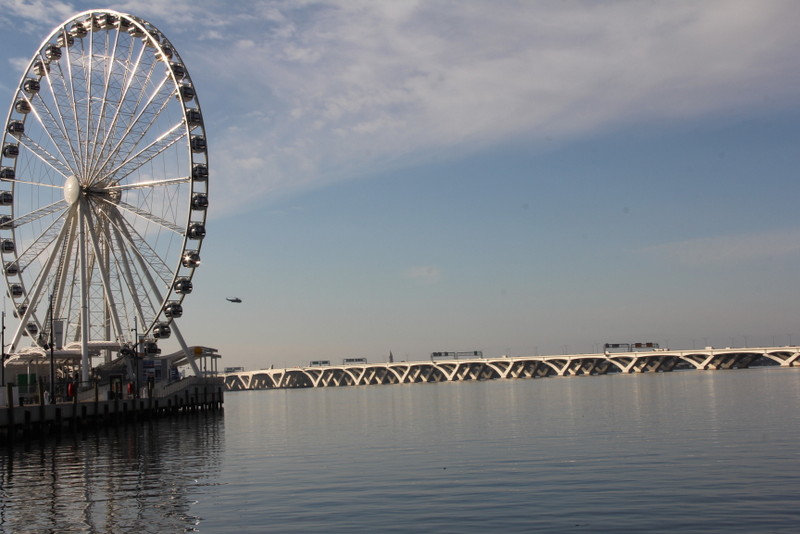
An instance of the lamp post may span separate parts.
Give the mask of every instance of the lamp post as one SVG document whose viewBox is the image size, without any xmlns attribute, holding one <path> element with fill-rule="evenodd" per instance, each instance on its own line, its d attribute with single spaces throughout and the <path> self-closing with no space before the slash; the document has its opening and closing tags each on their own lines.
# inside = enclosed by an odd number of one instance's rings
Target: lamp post
<svg viewBox="0 0 800 534">
<path fill-rule="evenodd" d="M 50 352 L 50 388 L 51 392 L 50 397 L 50 403 L 55 404 L 55 377 L 54 354 L 54 336 L 53 329 L 54 325 L 53 314 L 53 294 L 51 292 L 49 302 L 49 324 L 50 328 L 49 335 L 49 342 L 48 344 Z"/>
<path fill-rule="evenodd" d="M 0 382 L 0 386 L 5 386 L 5 359 L 6 359 L 4 338 L 5 326 L 5 298 L 4 301 L 4 308 L 0 317 Z"/>
<path fill-rule="evenodd" d="M 133 360 L 135 372 L 135 378 L 136 390 L 134 394 L 134 398 L 138 398 L 140 389 L 139 388 L 139 364 L 138 351 L 139 347 L 138 332 L 138 323 L 137 318 L 138 317 L 134 316 L 134 343 Z"/>
</svg>

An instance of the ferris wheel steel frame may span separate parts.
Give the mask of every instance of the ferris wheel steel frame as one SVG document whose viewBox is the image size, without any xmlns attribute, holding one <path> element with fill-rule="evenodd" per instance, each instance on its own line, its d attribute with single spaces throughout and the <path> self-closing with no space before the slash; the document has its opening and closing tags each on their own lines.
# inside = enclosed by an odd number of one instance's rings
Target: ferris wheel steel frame
<svg viewBox="0 0 800 534">
<path fill-rule="evenodd" d="M 0 251 L 7 292 L 20 323 L 11 340 L 8 353 L 16 351 L 24 336 L 30 336 L 34 348 L 51 349 L 55 323 L 62 328 L 66 347 L 80 348 L 82 380 L 88 380 L 92 351 L 134 351 L 157 352 L 157 342 L 174 334 L 195 374 L 201 373 L 175 321 L 183 315 L 183 300 L 193 289 L 192 279 L 199 264 L 208 208 L 208 153 L 203 116 L 192 78 L 175 48 L 153 24 L 135 16 L 111 10 L 89 10 L 75 16 L 56 27 L 34 53 L 17 87 L 6 119 L 0 157 Z"/>
</svg>

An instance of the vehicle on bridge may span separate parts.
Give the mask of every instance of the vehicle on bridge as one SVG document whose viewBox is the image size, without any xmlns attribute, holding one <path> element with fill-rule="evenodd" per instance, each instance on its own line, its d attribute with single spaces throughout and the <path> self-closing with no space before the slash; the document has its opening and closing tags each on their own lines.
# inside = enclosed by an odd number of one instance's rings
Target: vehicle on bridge
<svg viewBox="0 0 800 534">
<path fill-rule="evenodd" d="M 655 351 L 659 350 L 659 344 L 654 342 L 638 342 L 634 343 L 605 343 L 604 348 L 604 352 L 608 353 L 625 352 L 638 352 L 651 350 Z"/>
<path fill-rule="evenodd" d="M 431 352 L 431 360 L 434 361 L 438 359 L 451 359 L 455 360 L 458 359 L 481 358 L 483 357 L 482 351 L 463 351 L 459 352 Z"/>
<path fill-rule="evenodd" d="M 364 358 L 345 358 L 341 361 L 343 365 L 362 364 L 366 364 L 368 359 Z"/>
<path fill-rule="evenodd" d="M 316 361 L 311 361 L 309 364 L 310 367 L 319 367 L 330 366 L 330 360 L 314 360 Z"/>
</svg>

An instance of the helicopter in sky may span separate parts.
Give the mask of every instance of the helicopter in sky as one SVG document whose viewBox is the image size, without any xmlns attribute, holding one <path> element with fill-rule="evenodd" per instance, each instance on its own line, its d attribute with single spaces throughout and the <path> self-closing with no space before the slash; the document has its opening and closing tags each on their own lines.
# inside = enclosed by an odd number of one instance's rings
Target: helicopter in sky
<svg viewBox="0 0 800 534">
<path fill-rule="evenodd" d="M 242 302 L 241 298 L 237 297 L 227 297 L 226 300 L 233 303 L 240 303 Z"/>
</svg>

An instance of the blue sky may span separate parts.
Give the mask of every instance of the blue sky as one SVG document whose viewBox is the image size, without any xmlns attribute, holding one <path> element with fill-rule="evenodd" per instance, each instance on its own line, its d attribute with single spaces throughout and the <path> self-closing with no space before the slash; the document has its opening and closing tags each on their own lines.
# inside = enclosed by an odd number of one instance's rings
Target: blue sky
<svg viewBox="0 0 800 534">
<path fill-rule="evenodd" d="M 591 352 L 606 342 L 653 341 L 677 347 L 800 343 L 800 217 L 797 210 L 800 131 L 799 5 L 790 1 L 621 2 L 280 1 L 152 1 L 110 2 L 107 7 L 146 18 L 166 34 L 186 61 L 202 104 L 209 138 L 211 174 L 209 219 L 202 264 L 180 325 L 189 343 L 218 347 L 226 364 L 253 368 L 304 364 L 313 359 L 369 358 L 424 359 L 431 351 L 480 350 L 491 356 Z M 95 3 L 4 0 L 0 12 L 2 59 L 0 90 L 10 103 L 23 68 L 52 27 Z M 235 294 L 244 300 L 238 306 L 224 300 Z"/>
</svg>

